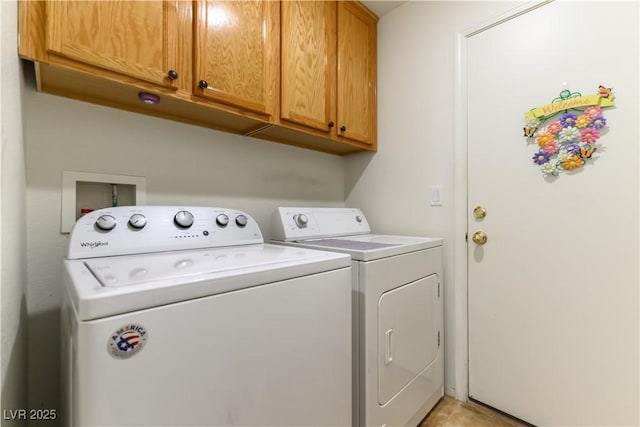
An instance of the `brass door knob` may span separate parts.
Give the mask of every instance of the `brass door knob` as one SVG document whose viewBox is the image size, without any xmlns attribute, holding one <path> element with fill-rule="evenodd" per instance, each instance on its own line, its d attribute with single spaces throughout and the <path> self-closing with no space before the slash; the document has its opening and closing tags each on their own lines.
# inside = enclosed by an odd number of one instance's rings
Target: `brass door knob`
<svg viewBox="0 0 640 427">
<path fill-rule="evenodd" d="M 473 234 L 472 238 L 473 242 L 478 245 L 484 245 L 487 241 L 487 234 L 482 231 L 477 231 Z"/>
<path fill-rule="evenodd" d="M 487 214 L 487 213 L 486 209 L 481 206 L 478 206 L 474 208 L 473 213 L 474 218 L 479 219 L 483 219 Z"/>
</svg>

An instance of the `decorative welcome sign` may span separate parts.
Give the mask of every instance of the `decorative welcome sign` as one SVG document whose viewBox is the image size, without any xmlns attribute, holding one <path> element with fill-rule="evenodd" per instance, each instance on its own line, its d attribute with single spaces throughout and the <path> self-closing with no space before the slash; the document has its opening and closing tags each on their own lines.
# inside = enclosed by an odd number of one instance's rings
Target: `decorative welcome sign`
<svg viewBox="0 0 640 427">
<path fill-rule="evenodd" d="M 606 126 L 607 122 L 602 112 L 603 108 L 614 106 L 614 95 L 611 88 L 600 86 L 597 94 L 584 96 L 578 92 L 564 90 L 549 104 L 531 110 L 525 113 L 524 135 L 529 143 L 536 143 L 539 151 L 534 154 L 533 163 L 539 166 L 543 174 L 547 176 L 557 176 L 562 172 L 574 171 L 580 168 L 591 159 L 593 154 L 598 148 L 597 142 Z M 552 121 L 544 126 L 547 121 Z"/>
</svg>

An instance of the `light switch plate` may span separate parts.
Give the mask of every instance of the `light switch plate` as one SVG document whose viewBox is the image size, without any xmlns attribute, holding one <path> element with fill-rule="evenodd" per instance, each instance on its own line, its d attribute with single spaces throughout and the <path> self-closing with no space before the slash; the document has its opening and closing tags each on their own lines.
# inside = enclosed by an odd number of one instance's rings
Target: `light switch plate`
<svg viewBox="0 0 640 427">
<path fill-rule="evenodd" d="M 442 187 L 438 185 L 434 186 L 431 186 L 430 195 L 430 205 L 433 206 L 442 206 L 443 195 L 442 192 Z"/>
</svg>

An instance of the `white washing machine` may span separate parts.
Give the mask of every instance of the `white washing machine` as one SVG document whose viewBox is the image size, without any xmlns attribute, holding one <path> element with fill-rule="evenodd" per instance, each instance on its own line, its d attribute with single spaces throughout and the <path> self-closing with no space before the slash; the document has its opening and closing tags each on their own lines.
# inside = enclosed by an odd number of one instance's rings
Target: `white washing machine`
<svg viewBox="0 0 640 427">
<path fill-rule="evenodd" d="M 443 264 L 442 239 L 436 238 L 400 236 L 371 234 L 367 220 L 359 209 L 287 207 L 277 209 L 273 216 L 272 227 L 274 242 L 302 248 L 322 249 L 349 254 L 352 258 L 354 362 L 354 399 L 353 424 L 361 426 L 416 426 L 442 397 L 444 390 L 442 272 Z"/>
<path fill-rule="evenodd" d="M 342 254 L 266 244 L 256 222 L 245 213 L 229 209 L 202 207 L 163 207 L 141 206 L 104 209 L 82 216 L 71 233 L 68 256 L 64 263 L 64 293 L 62 315 L 63 415 L 69 426 L 293 426 L 308 425 L 343 426 L 351 423 L 351 276 L 349 256 Z"/>
</svg>

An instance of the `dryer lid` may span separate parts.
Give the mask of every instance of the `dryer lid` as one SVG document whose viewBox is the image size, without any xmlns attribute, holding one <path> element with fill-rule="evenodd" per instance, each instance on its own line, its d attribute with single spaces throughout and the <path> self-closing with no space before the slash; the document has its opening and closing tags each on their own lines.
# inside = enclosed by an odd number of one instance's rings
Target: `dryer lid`
<svg viewBox="0 0 640 427">
<path fill-rule="evenodd" d="M 370 234 L 361 235 L 338 237 L 326 239 L 317 239 L 288 242 L 289 245 L 324 250 L 328 250 L 350 254 L 353 259 L 359 261 L 370 261 L 404 254 L 408 253 L 442 246 L 444 241 L 440 238 L 402 236 Z"/>
<path fill-rule="evenodd" d="M 364 241 L 349 239 L 330 238 L 328 239 L 322 239 L 307 241 L 308 243 L 319 246 L 335 249 L 349 249 L 363 251 L 386 248 L 399 245 L 399 243 L 382 243 L 370 241 Z"/>
</svg>

